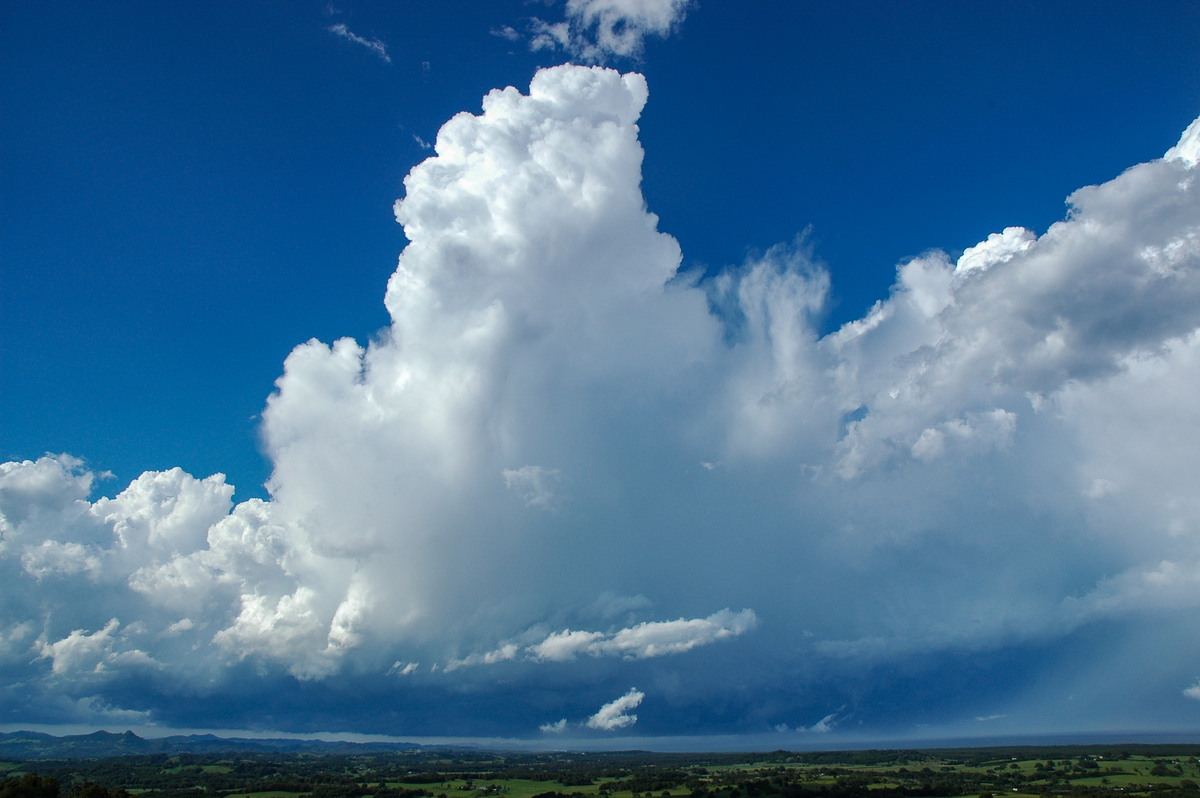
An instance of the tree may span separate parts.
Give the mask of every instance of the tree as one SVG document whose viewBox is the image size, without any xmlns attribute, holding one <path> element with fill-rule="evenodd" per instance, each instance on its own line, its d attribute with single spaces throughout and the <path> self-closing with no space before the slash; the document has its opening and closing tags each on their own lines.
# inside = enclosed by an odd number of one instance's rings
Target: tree
<svg viewBox="0 0 1200 798">
<path fill-rule="evenodd" d="M 21 777 L 6 779 L 0 783 L 0 798 L 58 798 L 59 792 L 59 784 L 57 780 L 51 777 L 45 777 L 39 776 L 35 773 L 28 773 Z"/>
</svg>

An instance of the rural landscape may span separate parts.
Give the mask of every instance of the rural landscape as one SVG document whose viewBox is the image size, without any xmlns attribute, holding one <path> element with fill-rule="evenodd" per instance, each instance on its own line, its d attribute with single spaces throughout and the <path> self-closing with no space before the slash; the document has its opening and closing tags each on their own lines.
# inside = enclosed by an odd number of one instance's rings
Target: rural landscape
<svg viewBox="0 0 1200 798">
<path fill-rule="evenodd" d="M 0 737 L 0 751 L 25 753 L 23 760 L 0 754 L 0 798 L 124 798 L 131 795 L 159 798 L 214 796 L 225 798 L 356 798 L 372 796 L 407 798 L 770 798 L 826 798 L 928 796 L 979 798 L 1129 797 L 1190 798 L 1200 795 L 1200 744 L 1144 744 L 802 752 L 738 753 L 567 752 L 515 753 L 456 748 L 429 748 L 347 743 L 315 744 L 303 750 L 251 750 L 247 740 L 240 750 L 85 757 L 70 752 L 113 751 L 151 743 L 133 735 L 94 734 L 72 739 L 14 732 Z M 193 738 L 192 749 L 220 748 L 223 740 Z"/>
</svg>

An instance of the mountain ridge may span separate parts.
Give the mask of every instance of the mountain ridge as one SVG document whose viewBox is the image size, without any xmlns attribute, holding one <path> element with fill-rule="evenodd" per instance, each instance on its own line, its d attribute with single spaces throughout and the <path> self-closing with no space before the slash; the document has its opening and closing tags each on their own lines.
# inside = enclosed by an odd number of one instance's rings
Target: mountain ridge
<svg viewBox="0 0 1200 798">
<path fill-rule="evenodd" d="M 0 758 L 25 760 L 88 759 L 155 754 L 206 754 L 228 752 L 251 753 L 295 753 L 344 754 L 410 751 L 426 747 L 412 742 L 353 742 L 332 740 L 287 738 L 255 738 L 221 737 L 211 734 L 172 735 L 160 738 L 144 738 L 129 730 L 117 733 L 102 730 L 86 734 L 58 736 L 36 731 L 19 730 L 14 732 L 0 732 Z"/>
</svg>

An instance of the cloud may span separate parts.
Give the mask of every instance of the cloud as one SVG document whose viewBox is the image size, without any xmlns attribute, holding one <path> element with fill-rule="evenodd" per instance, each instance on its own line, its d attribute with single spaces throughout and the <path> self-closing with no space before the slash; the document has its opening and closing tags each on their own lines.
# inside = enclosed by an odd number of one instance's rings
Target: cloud
<svg viewBox="0 0 1200 798">
<path fill-rule="evenodd" d="M 416 735 L 533 729 L 547 717 L 580 718 L 630 683 L 653 684 L 656 712 L 638 730 L 762 728 L 847 705 L 808 729 L 833 731 L 840 716 L 882 725 L 926 707 L 916 683 L 939 683 L 948 716 L 974 718 L 996 703 L 988 668 L 1037 673 L 1040 682 L 1087 663 L 1089 683 L 1133 696 L 1144 682 L 1177 701 L 1200 645 L 1178 634 L 1179 617 L 1195 606 L 1200 570 L 1196 388 L 1200 381 L 1200 198 L 1193 125 L 1169 154 L 1072 194 L 1069 216 L 1042 233 L 1010 226 L 954 257 L 934 249 L 900 262 L 892 290 L 862 317 L 822 335 L 833 277 L 800 239 L 703 278 L 680 272 L 682 252 L 644 203 L 637 122 L 649 92 L 642 76 L 569 65 L 537 73 L 527 93 L 506 87 L 443 125 L 431 156 L 412 170 L 394 210 L 409 241 L 385 290 L 390 325 L 371 341 L 305 341 L 289 354 L 263 417 L 263 445 L 273 464 L 269 499 L 239 502 L 221 474 L 198 478 L 177 469 L 150 472 L 93 500 L 103 476 L 68 454 L 0 464 L 0 630 L 1 696 L 15 711 L 63 722 L 129 711 L 191 723 L 223 712 L 228 724 L 302 705 L 305 725 L 401 724 Z M 593 728 L 625 728 L 643 694 L 633 690 L 592 716 Z M 1066 711 L 1029 692 L 1030 712 Z M 1144 701 L 1135 712 L 1182 711 Z"/>
<path fill-rule="evenodd" d="M 565 21 L 554 23 L 549 23 L 534 17 L 530 26 L 531 30 L 530 50 L 535 51 L 544 50 L 569 49 L 571 45 L 571 32 L 569 23 Z"/>
<path fill-rule="evenodd" d="M 41 656 L 51 661 L 52 675 L 73 677 L 85 680 L 88 674 L 100 674 L 112 667 L 155 665 L 154 661 L 143 652 L 133 648 L 117 649 L 119 622 L 114 617 L 101 629 L 89 634 L 83 630 L 76 629 L 62 639 L 52 643 L 43 640 L 40 644 Z"/>
<path fill-rule="evenodd" d="M 513 643 L 506 643 L 498 648 L 481 654 L 472 654 L 465 657 L 456 659 L 452 658 L 444 667 L 447 672 L 456 670 L 462 667 L 494 665 L 498 663 L 516 660 L 520 652 L 520 647 Z"/>
<path fill-rule="evenodd" d="M 553 734 L 558 734 L 564 732 L 567 727 L 567 720 L 564 718 L 552 723 L 546 723 L 539 726 L 539 730 L 544 733 Z"/>
<path fill-rule="evenodd" d="M 702 619 L 681 619 L 663 622 L 644 622 L 608 635 L 597 632 L 564 630 L 550 635 L 538 644 L 530 646 L 528 650 L 535 658 L 554 661 L 567 661 L 580 654 L 596 656 L 615 655 L 630 658 L 645 658 L 684 653 L 694 648 L 720 640 L 738 636 L 754 628 L 758 621 L 752 609 L 735 613 L 726 609 Z"/>
<path fill-rule="evenodd" d="M 535 17 L 531 27 L 531 49 L 563 49 L 585 63 L 602 63 L 614 56 L 636 58 L 642 54 L 646 36 L 666 37 L 682 22 L 690 5 L 690 0 L 567 0 L 565 21 L 549 23 Z M 509 39 L 511 28 L 505 28 L 499 34 Z"/>
<path fill-rule="evenodd" d="M 632 687 L 628 692 L 616 699 L 603 705 L 598 712 L 587 719 L 586 727 L 606 731 L 610 731 L 630 727 L 637 723 L 638 717 L 628 711 L 639 706 L 645 697 L 644 693 Z"/>
<path fill-rule="evenodd" d="M 742 635 L 756 626 L 757 618 L 751 609 L 735 613 L 725 609 L 706 618 L 642 623 L 610 633 L 567 629 L 549 634 L 539 642 L 523 647 L 511 642 L 489 652 L 451 661 L 446 668 L 451 669 L 471 665 L 488 665 L 515 660 L 522 654 L 529 660 L 548 662 L 568 662 L 583 654 L 595 657 L 615 656 L 627 659 L 640 659 L 682 654 L 704 645 Z"/>
<path fill-rule="evenodd" d="M 666 622 L 644 622 L 630 628 L 624 629 L 605 639 L 592 641 L 588 646 L 588 652 L 601 654 L 616 653 L 622 656 L 635 658 L 652 657 L 684 653 L 694 648 L 720 640 L 738 636 L 754 628 L 758 621 L 753 611 L 748 609 L 735 613 L 726 609 L 703 619 L 682 619 Z"/>
<path fill-rule="evenodd" d="M 47 538 L 70 536 L 85 542 L 91 540 L 87 499 L 92 489 L 96 475 L 84 467 L 80 459 L 65 454 L 44 456 L 35 461 L 11 462 L 0 464 L 0 500 L 5 510 L 0 519 L 0 551 L 9 552 L 16 546 L 26 541 L 44 542 Z"/>
<path fill-rule="evenodd" d="M 1077 614 L 1076 621 L 1082 623 L 1096 618 L 1160 609 L 1189 608 L 1200 605 L 1200 561 L 1183 562 L 1171 560 L 1164 560 L 1154 565 L 1129 569 L 1115 576 L 1102 580 L 1091 590 L 1081 597 L 1069 596 L 1064 601 L 1068 614 Z"/>
<path fill-rule="evenodd" d="M 812 733 L 825 734 L 832 731 L 842 718 L 839 713 L 835 712 L 826 715 L 816 722 L 809 726 L 797 726 L 793 728 L 785 724 L 776 724 L 774 728 L 776 732 L 783 733 L 793 732 L 802 733 Z"/>
<path fill-rule="evenodd" d="M 63 543 L 56 541 L 44 541 L 40 545 L 27 547 L 21 556 L 21 563 L 26 573 L 39 580 L 52 575 L 72 575 L 85 573 L 94 578 L 102 572 L 103 564 L 100 555 L 94 548 L 75 543 Z"/>
<path fill-rule="evenodd" d="M 521 38 L 521 34 L 509 25 L 504 25 L 493 29 L 490 31 L 491 35 L 503 38 L 509 41 L 516 41 Z"/>
<path fill-rule="evenodd" d="M 516 469 L 504 469 L 501 473 L 507 488 L 517 494 L 529 507 L 549 507 L 553 503 L 554 493 L 550 486 L 561 478 L 559 470 L 527 465 Z"/>
<path fill-rule="evenodd" d="M 1195 167 L 1200 160 L 1200 117 L 1191 123 L 1181 136 L 1179 142 L 1168 150 L 1164 157 L 1165 159 L 1178 161 L 1189 167 Z"/>
<path fill-rule="evenodd" d="M 816 723 L 806 729 L 806 731 L 821 733 L 828 733 L 833 729 L 837 722 L 839 717 L 837 713 L 830 713 L 822 718 Z"/>
<path fill-rule="evenodd" d="M 375 54 L 378 58 L 386 63 L 391 63 L 391 58 L 384 43 L 378 39 L 368 39 L 354 33 L 343 23 L 337 23 L 326 28 L 329 32 L 341 38 L 363 47 Z"/>
<path fill-rule="evenodd" d="M 985 270 L 998 264 L 1006 263 L 1013 258 L 1030 249 L 1037 242 L 1037 236 L 1030 231 L 1019 227 L 1007 227 L 1003 232 L 989 234 L 986 240 L 966 249 L 956 262 L 955 273 L 964 273 L 974 270 Z"/>
<path fill-rule="evenodd" d="M 561 632 L 553 633 L 541 642 L 529 648 L 530 654 L 539 659 L 553 661 L 567 661 L 573 659 L 581 653 L 590 653 L 597 652 L 596 641 L 607 641 L 604 634 L 597 632 L 564 630 Z"/>
</svg>

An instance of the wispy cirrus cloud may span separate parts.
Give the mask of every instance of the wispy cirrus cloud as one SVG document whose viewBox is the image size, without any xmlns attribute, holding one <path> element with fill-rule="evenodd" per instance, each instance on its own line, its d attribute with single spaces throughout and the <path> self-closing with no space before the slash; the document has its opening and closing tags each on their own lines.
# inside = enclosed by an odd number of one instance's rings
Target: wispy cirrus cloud
<svg viewBox="0 0 1200 798">
<path fill-rule="evenodd" d="M 331 34 L 365 48 L 387 64 L 393 62 L 387 51 L 386 45 L 380 40 L 376 38 L 369 39 L 354 33 L 345 23 L 336 23 L 326 28 Z"/>
</svg>

